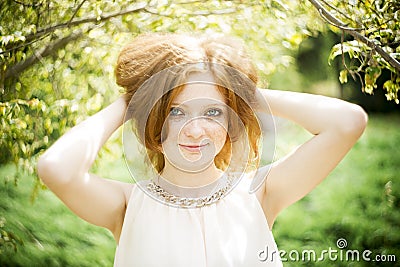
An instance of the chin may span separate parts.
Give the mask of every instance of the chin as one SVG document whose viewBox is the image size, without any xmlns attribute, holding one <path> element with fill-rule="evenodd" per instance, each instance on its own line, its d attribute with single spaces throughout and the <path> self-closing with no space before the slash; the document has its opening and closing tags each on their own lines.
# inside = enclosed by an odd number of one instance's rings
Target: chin
<svg viewBox="0 0 400 267">
<path fill-rule="evenodd" d="M 197 161 L 175 162 L 171 162 L 171 166 L 172 165 L 177 169 L 184 172 L 196 173 L 204 171 L 214 164 L 214 160 L 213 159 L 209 161 Z"/>
</svg>

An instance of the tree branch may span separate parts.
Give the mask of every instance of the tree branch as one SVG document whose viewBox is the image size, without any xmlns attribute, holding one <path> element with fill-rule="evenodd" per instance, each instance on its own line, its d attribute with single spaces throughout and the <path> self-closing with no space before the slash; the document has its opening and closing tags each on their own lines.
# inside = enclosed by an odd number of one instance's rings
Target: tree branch
<svg viewBox="0 0 400 267">
<path fill-rule="evenodd" d="M 332 9 L 333 9 L 337 12 L 344 17 L 349 20 L 352 20 L 349 16 L 334 6 L 325 0 L 321 0 L 322 4 L 323 2 L 324 4 Z M 356 23 L 358 23 L 357 21 Z"/>
<path fill-rule="evenodd" d="M 318 11 L 323 19 L 332 25 L 338 28 L 351 35 L 356 39 L 362 42 L 378 53 L 387 62 L 399 72 L 400 72 L 400 62 L 394 58 L 380 47 L 380 46 L 376 44 L 372 41 L 355 30 L 357 29 L 348 28 L 346 24 L 341 21 L 334 16 L 325 9 L 318 0 L 308 0 Z"/>
<path fill-rule="evenodd" d="M 212 10 L 214 11 L 206 10 L 199 10 L 189 13 L 190 12 L 184 14 L 186 15 L 189 16 L 203 16 L 216 15 L 220 15 L 231 14 L 237 12 L 237 9 L 233 8 L 226 8 L 228 9 Z M 175 18 L 174 15 L 167 14 L 163 13 L 159 13 L 156 11 L 151 10 L 151 9 L 147 7 L 143 9 L 150 14 L 160 16 L 171 18 Z M 177 3 L 182 5 L 187 4 L 198 2 L 203 2 L 201 1 L 195 1 L 191 2 L 187 2 Z"/>
<path fill-rule="evenodd" d="M 38 30 L 35 34 L 31 34 L 26 36 L 26 41 L 28 42 L 32 40 L 33 39 L 40 38 L 41 36 L 46 34 L 50 32 L 54 32 L 56 30 L 70 27 L 80 25 L 80 24 L 91 23 L 95 22 L 96 23 L 109 20 L 116 17 L 138 12 L 146 10 L 147 4 L 143 4 L 134 8 L 120 11 L 102 16 L 96 17 L 91 17 L 73 21 L 70 21 L 63 23 L 58 24 L 44 29 Z"/>
<path fill-rule="evenodd" d="M 0 52 L 0 54 L 4 54 L 10 52 L 28 45 L 33 43 L 37 40 L 47 36 L 56 30 L 70 27 L 88 23 L 98 23 L 109 20 L 112 18 L 129 14 L 143 11 L 154 15 L 170 17 L 169 16 L 161 13 L 158 13 L 149 9 L 148 4 L 144 3 L 137 7 L 97 17 L 91 17 L 78 20 L 72 21 L 74 17 L 83 4 L 87 0 L 82 0 L 82 1 L 75 11 L 72 17 L 68 22 L 62 23 L 42 29 L 39 29 L 36 33 L 27 35 L 25 39 L 24 43 L 14 47 L 7 47 L 7 45 L 5 50 Z M 236 9 L 232 8 L 230 9 L 226 9 L 214 11 L 198 11 L 188 14 L 192 16 L 203 15 L 220 15 L 233 13 L 237 11 Z M 179 4 L 186 4 L 183 2 Z"/>
<path fill-rule="evenodd" d="M 82 1 L 79 5 L 75 10 L 73 14 L 68 22 L 70 24 L 78 12 L 79 10 L 87 0 L 82 0 Z"/>
<path fill-rule="evenodd" d="M 82 0 L 80 4 L 76 9 L 73 15 L 69 21 L 65 23 L 63 23 L 40 30 L 35 34 L 28 35 L 25 40 L 25 43 L 21 45 L 2 52 L 0 54 L 9 52 L 15 49 L 28 45 L 49 35 L 56 30 L 86 23 L 97 23 L 106 21 L 112 18 L 132 13 L 143 11 L 150 13 L 152 13 L 148 8 L 146 4 L 134 8 L 121 11 L 110 14 L 104 16 L 87 18 L 74 21 L 72 21 L 77 12 L 86 0 Z M 21 73 L 44 58 L 55 53 L 55 52 L 64 47 L 70 42 L 82 37 L 82 31 L 70 34 L 68 36 L 51 43 L 44 48 L 33 51 L 33 55 L 23 61 L 17 63 L 6 70 L 0 78 L 5 79 L 18 77 Z M 233 12 L 232 8 L 213 12 L 206 12 L 206 13 L 198 11 L 190 15 L 206 15 L 217 14 L 219 15 Z M 161 15 L 163 14 L 153 13 L 156 15 Z"/>
<path fill-rule="evenodd" d="M 109 20 L 112 18 L 128 14 L 142 11 L 146 11 L 147 4 L 143 3 L 141 6 L 130 9 L 124 10 L 106 15 L 97 17 L 91 17 L 73 21 L 69 21 L 64 23 L 62 23 L 42 29 L 38 30 L 36 33 L 27 35 L 25 39 L 25 44 L 18 46 L 18 48 L 23 47 L 27 43 L 29 43 L 36 39 L 38 39 L 58 29 L 61 29 L 79 25 L 87 23 L 97 23 Z M 16 47 L 12 47 L 0 53 L 2 54 L 13 51 Z"/>
<path fill-rule="evenodd" d="M 41 1 L 35 4 L 28 4 L 17 0 L 13 0 L 13 2 L 14 2 L 21 5 L 25 7 L 37 7 L 41 5 L 42 3 Z"/>
<path fill-rule="evenodd" d="M 40 51 L 34 51 L 33 55 L 23 61 L 19 62 L 10 68 L 6 71 L 4 77 L 5 79 L 18 77 L 22 72 L 43 59 L 44 58 L 55 53 L 60 49 L 64 47 L 70 42 L 75 40 L 79 38 L 83 35 L 82 31 L 78 31 L 69 35 L 50 44 Z"/>
</svg>

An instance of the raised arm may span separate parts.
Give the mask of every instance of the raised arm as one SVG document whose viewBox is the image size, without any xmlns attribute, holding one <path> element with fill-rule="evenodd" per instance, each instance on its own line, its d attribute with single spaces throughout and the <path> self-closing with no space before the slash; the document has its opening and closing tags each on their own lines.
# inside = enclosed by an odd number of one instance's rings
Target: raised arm
<svg viewBox="0 0 400 267">
<path fill-rule="evenodd" d="M 291 120 L 304 128 L 314 136 L 291 153 L 273 164 L 261 190 L 262 190 L 262 205 L 267 217 L 271 228 L 274 221 L 280 211 L 305 196 L 330 173 L 352 147 L 364 131 L 367 123 L 367 115 L 360 106 L 337 99 L 318 95 L 283 91 L 261 89 L 259 96 L 264 98 L 269 103 L 272 115 Z"/>
<path fill-rule="evenodd" d="M 98 152 L 102 146 L 110 136 L 123 122 L 126 105 L 123 98 L 119 98 L 109 106 L 74 127 L 53 144 L 40 158 L 38 164 L 38 172 L 39 176 L 48 187 L 52 191 L 74 212 L 79 216 L 89 222 L 109 229 L 113 232 L 116 239 L 118 240 L 125 212 L 125 208 L 131 185 L 111 180 L 104 179 L 88 173 L 96 157 Z"/>
</svg>

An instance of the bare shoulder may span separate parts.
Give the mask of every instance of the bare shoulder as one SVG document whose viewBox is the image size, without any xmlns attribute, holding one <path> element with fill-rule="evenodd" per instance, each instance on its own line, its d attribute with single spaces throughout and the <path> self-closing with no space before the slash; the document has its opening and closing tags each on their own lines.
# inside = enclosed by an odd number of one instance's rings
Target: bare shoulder
<svg viewBox="0 0 400 267">
<path fill-rule="evenodd" d="M 262 209 L 270 229 L 272 229 L 272 227 L 276 218 L 276 213 L 273 207 L 275 206 L 273 202 L 277 201 L 271 196 L 271 188 L 267 185 L 269 181 L 267 180 L 271 179 L 271 172 L 274 173 L 273 169 L 275 168 L 276 163 L 272 163 L 265 166 L 263 166 L 248 175 L 248 178 L 252 180 L 250 192 L 254 193 Z"/>
<path fill-rule="evenodd" d="M 120 236 L 125 217 L 126 210 L 133 190 L 136 185 L 132 183 L 123 182 L 114 180 L 110 180 L 110 182 L 114 184 L 115 186 L 120 188 L 123 194 L 124 198 L 124 202 L 120 204 L 124 207 L 120 210 L 120 216 L 116 216 L 115 228 L 113 229 L 109 229 L 112 231 L 114 238 L 118 244 Z"/>
</svg>

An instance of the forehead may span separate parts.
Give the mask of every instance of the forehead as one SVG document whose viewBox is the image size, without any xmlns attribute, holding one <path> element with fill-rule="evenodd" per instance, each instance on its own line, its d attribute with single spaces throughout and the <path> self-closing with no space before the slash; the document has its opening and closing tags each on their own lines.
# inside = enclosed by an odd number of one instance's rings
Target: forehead
<svg viewBox="0 0 400 267">
<path fill-rule="evenodd" d="M 190 83 L 185 85 L 181 91 L 175 98 L 173 102 L 179 104 L 193 100 L 196 100 L 196 102 L 219 102 L 226 103 L 225 98 L 220 91 L 216 85 L 207 83 L 196 82 L 194 83 Z"/>
</svg>

